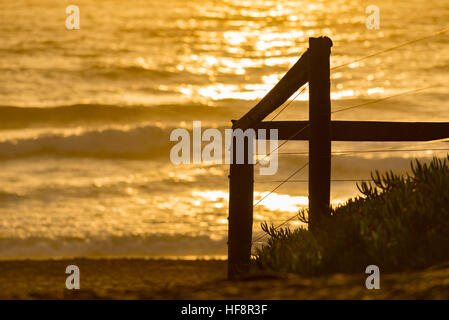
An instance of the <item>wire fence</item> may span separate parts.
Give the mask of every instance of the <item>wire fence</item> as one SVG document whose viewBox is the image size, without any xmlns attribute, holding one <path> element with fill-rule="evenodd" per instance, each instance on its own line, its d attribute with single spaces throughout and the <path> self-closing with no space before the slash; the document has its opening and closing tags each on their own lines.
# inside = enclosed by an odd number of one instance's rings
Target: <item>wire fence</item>
<svg viewBox="0 0 449 320">
<path fill-rule="evenodd" d="M 415 152 L 438 151 L 449 151 L 449 148 L 422 148 L 418 147 L 426 144 L 440 142 L 448 142 L 449 138 L 446 138 L 409 144 L 396 147 L 385 147 L 377 149 L 361 150 L 336 151 L 331 153 L 331 158 L 336 157 L 360 154 L 387 152 Z M 445 28 L 428 35 L 409 41 L 403 43 L 393 47 L 370 54 L 347 63 L 333 67 L 329 70 L 336 70 L 373 57 L 425 40 L 433 38 L 448 32 L 449 28 Z M 292 179 L 308 166 L 309 162 L 306 162 L 290 174 L 287 178 L 280 180 L 256 180 L 257 183 L 278 183 L 273 189 L 261 197 L 253 206 L 254 207 L 259 205 L 282 186 L 286 183 L 308 183 L 307 179 Z M 381 98 L 371 101 L 331 111 L 332 114 L 363 107 L 385 101 L 391 99 L 410 95 L 430 89 L 443 86 L 440 82 L 425 87 L 406 91 L 393 95 Z M 279 155 L 308 155 L 308 152 L 287 152 L 281 153 L 277 151 L 287 143 L 305 130 L 310 127 L 310 123 L 296 132 L 290 137 L 282 142 L 279 146 L 265 155 L 260 155 L 264 157 L 257 161 L 256 165 L 271 155 L 275 152 Z M 272 122 L 289 107 L 294 100 L 308 88 L 308 84 L 300 89 L 293 99 L 289 100 L 280 110 L 271 120 Z M 331 182 L 359 182 L 364 181 L 369 182 L 373 180 L 370 178 L 368 179 L 331 179 Z M 299 216 L 299 212 L 274 227 L 276 231 Z M 256 237 L 252 242 L 253 244 L 258 243 L 268 235 L 264 233 Z"/>
</svg>

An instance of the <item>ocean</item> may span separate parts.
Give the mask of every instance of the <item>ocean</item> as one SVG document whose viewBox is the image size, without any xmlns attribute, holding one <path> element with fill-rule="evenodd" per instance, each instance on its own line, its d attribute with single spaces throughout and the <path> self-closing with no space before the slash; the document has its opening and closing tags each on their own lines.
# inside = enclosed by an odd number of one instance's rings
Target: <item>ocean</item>
<svg viewBox="0 0 449 320">
<path fill-rule="evenodd" d="M 83 257 L 132 257 L 221 258 L 227 253 L 228 165 L 206 163 L 175 165 L 170 160 L 170 134 L 174 128 L 191 128 L 193 121 L 201 121 L 203 128 L 229 128 L 232 120 L 242 117 L 274 86 L 308 47 L 308 38 L 325 35 L 333 40 L 331 68 L 448 28 L 449 1 L 394 0 L 311 0 L 227 0 L 217 1 L 195 0 L 130 0 L 64 1 L 0 0 L 0 200 L 0 259 Z M 422 121 L 449 121 L 449 34 L 445 33 L 331 71 L 332 110 L 336 110 L 392 96 L 397 97 L 334 114 L 333 120 Z M 427 159 L 448 156 L 447 143 L 353 143 L 333 142 L 333 151 L 358 151 L 344 156 L 334 156 L 332 163 L 332 204 L 337 205 L 359 194 L 355 180 L 369 179 L 372 170 L 408 172 L 412 158 Z M 307 205 L 307 172 L 306 168 L 254 208 L 254 235 L 259 237 L 261 221 L 279 224 Z M 255 176 L 255 200 L 260 199 L 307 161 L 307 142 L 289 142 L 279 149 L 279 170 L 275 176 Z M 308 93 L 305 89 L 276 120 L 308 119 Z M 76 4 L 80 10 L 80 30 L 66 30 L 66 6 Z M 365 23 L 369 4 L 380 8 L 380 29 L 368 29 Z M 411 94 L 401 93 L 429 86 L 433 87 Z M 298 220 L 292 220 L 288 225 L 293 228 L 302 226 Z M 371 152 L 381 148 L 396 148 L 386 152 Z"/>
</svg>

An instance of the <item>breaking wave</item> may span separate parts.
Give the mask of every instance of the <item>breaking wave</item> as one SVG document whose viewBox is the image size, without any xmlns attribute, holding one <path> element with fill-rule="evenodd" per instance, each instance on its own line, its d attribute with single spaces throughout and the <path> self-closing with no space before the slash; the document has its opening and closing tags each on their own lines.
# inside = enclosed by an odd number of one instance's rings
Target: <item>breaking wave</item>
<svg viewBox="0 0 449 320">
<path fill-rule="evenodd" d="M 201 236 L 154 234 L 155 235 L 110 237 L 94 239 L 62 238 L 51 239 L 38 237 L 26 238 L 0 238 L 0 259 L 11 259 L 30 258 L 34 259 L 45 258 L 92 257 L 106 257 L 159 256 L 212 256 L 226 255 L 226 239 L 224 238 L 217 240 L 212 239 L 206 236 Z"/>
<path fill-rule="evenodd" d="M 4 158 L 26 157 L 38 155 L 46 155 L 70 157 L 118 158 L 150 158 L 168 155 L 171 144 L 169 139 L 171 128 L 162 128 L 150 125 L 126 129 L 110 129 L 86 131 L 81 134 L 64 135 L 62 134 L 43 134 L 35 138 L 20 139 L 0 142 L 0 158 Z"/>
<path fill-rule="evenodd" d="M 133 122 L 154 120 L 155 121 L 182 121 L 189 119 L 222 118 L 227 119 L 231 119 L 230 110 L 226 108 L 212 108 L 206 105 L 200 104 L 171 105 L 147 106 L 122 106 L 98 104 L 77 104 L 73 105 L 52 107 L 32 107 L 0 106 L 0 129 L 14 129 L 40 125 L 50 126 L 55 125 L 64 126 L 70 124 L 108 122 L 116 123 Z"/>
</svg>

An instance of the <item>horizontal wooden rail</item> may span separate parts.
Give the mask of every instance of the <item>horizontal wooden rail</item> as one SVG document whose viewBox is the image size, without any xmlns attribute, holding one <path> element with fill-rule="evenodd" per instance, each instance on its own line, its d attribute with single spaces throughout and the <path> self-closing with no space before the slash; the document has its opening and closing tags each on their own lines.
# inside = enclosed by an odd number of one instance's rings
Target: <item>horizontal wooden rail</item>
<svg viewBox="0 0 449 320">
<path fill-rule="evenodd" d="M 255 126 L 263 120 L 280 106 L 294 93 L 302 86 L 308 82 L 308 59 L 309 53 L 307 50 L 296 63 L 259 103 L 255 106 L 239 120 L 234 123 L 234 128 L 239 128 L 246 129 Z"/>
<path fill-rule="evenodd" d="M 410 122 L 382 122 L 360 121 L 331 121 L 331 136 L 333 141 L 426 141 L 447 138 L 449 137 L 449 123 L 445 122 L 420 122 L 416 123 Z M 309 140 L 309 121 L 273 121 L 271 122 L 262 122 L 254 128 L 259 129 L 278 129 L 278 140 Z"/>
</svg>

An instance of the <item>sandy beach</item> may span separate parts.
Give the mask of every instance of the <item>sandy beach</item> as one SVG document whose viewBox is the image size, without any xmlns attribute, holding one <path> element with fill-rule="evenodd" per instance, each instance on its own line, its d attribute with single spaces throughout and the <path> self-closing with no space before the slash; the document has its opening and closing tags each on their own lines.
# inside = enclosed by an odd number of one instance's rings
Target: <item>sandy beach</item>
<svg viewBox="0 0 449 320">
<path fill-rule="evenodd" d="M 7 299 L 302 299 L 449 299 L 449 264 L 440 265 L 423 271 L 406 273 L 381 275 L 381 290 L 367 290 L 364 285 L 366 277 L 364 274 L 356 275 L 337 274 L 328 276 L 305 278 L 295 275 L 257 274 L 239 281 L 226 281 L 226 261 L 147 260 L 143 259 L 72 259 L 74 260 L 16 261 L 0 261 L 0 299 Z M 65 267 L 75 263 L 80 269 L 81 289 L 70 291 L 65 288 Z"/>
</svg>

